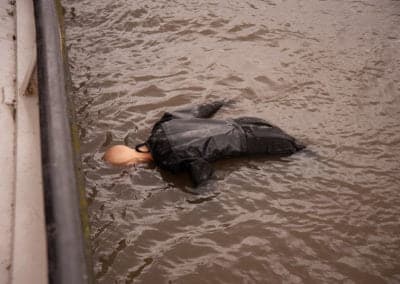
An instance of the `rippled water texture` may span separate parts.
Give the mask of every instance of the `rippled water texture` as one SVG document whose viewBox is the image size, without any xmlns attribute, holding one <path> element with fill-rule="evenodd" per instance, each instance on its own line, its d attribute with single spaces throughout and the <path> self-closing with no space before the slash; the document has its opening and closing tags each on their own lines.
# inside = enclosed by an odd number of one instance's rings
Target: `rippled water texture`
<svg viewBox="0 0 400 284">
<path fill-rule="evenodd" d="M 99 283 L 316 283 L 400 283 L 400 1 L 388 0 L 338 1 L 264 0 L 162 1 L 104 0 L 90 1 L 64 0 L 70 66 L 82 147 L 82 156 L 90 210 L 95 275 Z M 146 139 L 152 125 L 164 111 L 172 107 L 212 100 L 217 98 L 236 99 L 236 104 L 217 113 L 218 118 L 254 115 L 273 122 L 308 145 L 307 151 L 282 159 L 242 159 L 220 162 L 216 165 L 218 180 L 214 191 L 195 196 L 187 192 L 189 184 L 187 176 L 173 176 L 152 166 L 122 169 L 110 168 L 100 159 L 107 146 L 118 143 L 133 145 Z"/>
</svg>

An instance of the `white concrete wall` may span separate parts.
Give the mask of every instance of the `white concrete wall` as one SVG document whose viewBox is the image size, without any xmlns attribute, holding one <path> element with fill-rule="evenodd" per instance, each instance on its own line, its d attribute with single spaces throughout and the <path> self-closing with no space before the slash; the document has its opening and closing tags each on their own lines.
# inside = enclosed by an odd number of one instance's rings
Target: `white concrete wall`
<svg viewBox="0 0 400 284">
<path fill-rule="evenodd" d="M 15 34 L 15 7 L 11 5 L 8 0 L 0 0 L 0 96 L 0 127 L 1 131 L 0 138 L 0 164 L 1 168 L 0 173 L 0 233 L 0 283 L 9 283 L 10 279 L 11 265 L 12 237 L 13 213 L 15 170 L 14 140 L 15 134 L 14 109 L 16 64 L 15 59 L 15 40 L 12 39 Z"/>
<path fill-rule="evenodd" d="M 35 27 L 32 0 L 18 0 L 15 4 L 11 4 L 9 0 L 0 0 L 0 131 L 0 164 L 2 168 L 0 172 L 0 284 L 47 283 L 47 254 L 45 230 L 40 141 L 38 102 L 38 90 L 33 86 L 30 92 L 26 92 L 36 61 Z"/>
</svg>

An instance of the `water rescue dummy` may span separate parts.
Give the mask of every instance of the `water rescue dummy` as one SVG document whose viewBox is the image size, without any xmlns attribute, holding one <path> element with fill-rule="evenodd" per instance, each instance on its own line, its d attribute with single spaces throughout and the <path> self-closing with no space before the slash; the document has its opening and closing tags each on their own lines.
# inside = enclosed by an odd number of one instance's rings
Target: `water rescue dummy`
<svg viewBox="0 0 400 284">
<path fill-rule="evenodd" d="M 220 120 L 210 118 L 223 106 L 225 102 L 217 101 L 211 103 L 207 103 L 192 107 L 188 107 L 165 113 L 162 117 L 154 126 L 150 136 L 146 142 L 138 145 L 133 149 L 123 145 L 116 145 L 109 148 L 104 155 L 105 160 L 114 165 L 125 166 L 154 161 L 157 166 L 173 173 L 187 171 L 196 187 L 208 181 L 213 175 L 213 168 L 211 163 L 222 158 L 236 157 L 248 155 L 273 155 L 285 156 L 290 155 L 304 148 L 297 140 L 280 129 L 264 120 L 253 117 L 242 117 L 234 119 Z"/>
</svg>

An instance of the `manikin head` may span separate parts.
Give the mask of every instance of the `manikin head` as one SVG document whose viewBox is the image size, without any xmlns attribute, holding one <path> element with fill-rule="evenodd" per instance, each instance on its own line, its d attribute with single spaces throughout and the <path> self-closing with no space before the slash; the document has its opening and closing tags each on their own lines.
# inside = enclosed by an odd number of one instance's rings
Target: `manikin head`
<svg viewBox="0 0 400 284">
<path fill-rule="evenodd" d="M 105 161 L 113 165 L 118 166 L 128 166 L 137 164 L 142 163 L 148 163 L 153 160 L 152 156 L 148 149 L 145 145 L 140 147 L 139 151 L 136 150 L 124 145 L 115 145 L 108 148 L 103 157 Z"/>
</svg>

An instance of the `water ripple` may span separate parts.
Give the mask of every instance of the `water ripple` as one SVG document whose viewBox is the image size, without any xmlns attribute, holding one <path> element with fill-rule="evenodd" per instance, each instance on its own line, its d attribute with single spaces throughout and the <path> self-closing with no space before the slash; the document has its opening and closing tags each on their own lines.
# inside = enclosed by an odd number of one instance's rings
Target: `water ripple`
<svg viewBox="0 0 400 284">
<path fill-rule="evenodd" d="M 257 0 L 207 1 L 143 1 L 129 0 L 113 1 L 63 0 L 74 102 L 76 106 L 92 231 L 91 235 L 96 281 L 102 283 L 400 283 L 400 237 L 398 230 L 400 223 L 399 161 L 400 145 L 400 55 L 399 50 L 400 1 L 386 0 L 333 1 Z M 307 150 L 287 158 L 273 159 L 263 157 L 224 160 L 215 164 L 217 178 L 212 189 L 194 194 L 187 174 L 173 175 L 152 165 L 119 169 L 103 163 L 102 156 L 108 146 L 118 143 L 134 145 L 146 139 L 154 122 L 170 107 L 222 98 L 236 100 L 235 105 L 221 109 L 218 118 L 252 115 L 262 117 L 283 128 L 307 144 Z"/>
</svg>

